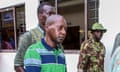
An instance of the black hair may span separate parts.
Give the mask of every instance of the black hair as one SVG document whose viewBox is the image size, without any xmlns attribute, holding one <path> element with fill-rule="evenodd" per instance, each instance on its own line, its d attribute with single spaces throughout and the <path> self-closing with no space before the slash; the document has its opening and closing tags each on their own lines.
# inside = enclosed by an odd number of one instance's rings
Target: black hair
<svg viewBox="0 0 120 72">
<path fill-rule="evenodd" d="M 38 14 L 43 12 L 43 7 L 44 5 L 48 5 L 53 6 L 48 2 L 41 2 L 38 7 L 37 10 L 37 14 Z"/>
</svg>

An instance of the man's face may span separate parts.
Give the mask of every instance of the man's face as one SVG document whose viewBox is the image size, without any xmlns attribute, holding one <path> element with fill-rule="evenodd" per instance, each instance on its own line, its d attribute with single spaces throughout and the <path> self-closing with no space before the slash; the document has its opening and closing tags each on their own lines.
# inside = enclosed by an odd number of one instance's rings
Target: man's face
<svg viewBox="0 0 120 72">
<path fill-rule="evenodd" d="M 102 37 L 104 32 L 99 30 L 97 30 L 93 32 L 94 38 L 97 40 L 95 41 L 100 41 Z"/>
<path fill-rule="evenodd" d="M 44 26 L 45 24 L 45 22 L 48 16 L 55 14 L 56 14 L 55 9 L 54 7 L 48 5 L 44 5 L 43 8 L 43 12 L 39 13 L 38 16 L 39 22 L 43 24 Z"/>
<path fill-rule="evenodd" d="M 62 43 L 66 36 L 66 32 L 67 26 L 66 22 L 61 18 L 61 19 L 55 21 L 54 24 L 50 25 L 48 28 L 47 32 L 51 40 L 55 43 Z"/>
</svg>

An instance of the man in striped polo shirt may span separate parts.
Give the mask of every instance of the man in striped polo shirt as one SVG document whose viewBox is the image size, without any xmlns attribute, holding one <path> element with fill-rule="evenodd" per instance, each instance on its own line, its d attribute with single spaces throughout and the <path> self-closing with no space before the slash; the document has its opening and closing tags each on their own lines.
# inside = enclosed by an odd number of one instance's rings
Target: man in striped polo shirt
<svg viewBox="0 0 120 72">
<path fill-rule="evenodd" d="M 34 44 L 33 44 L 28 48 L 24 58 L 24 63 L 26 72 L 66 72 L 66 66 L 65 57 L 63 51 L 60 47 L 61 46 L 57 46 L 61 43 L 62 43 L 66 36 L 66 33 L 67 25 L 66 21 L 63 16 L 59 15 L 51 15 L 51 16 L 47 18 L 45 25 L 45 30 L 46 32 L 45 37 L 38 42 Z"/>
</svg>

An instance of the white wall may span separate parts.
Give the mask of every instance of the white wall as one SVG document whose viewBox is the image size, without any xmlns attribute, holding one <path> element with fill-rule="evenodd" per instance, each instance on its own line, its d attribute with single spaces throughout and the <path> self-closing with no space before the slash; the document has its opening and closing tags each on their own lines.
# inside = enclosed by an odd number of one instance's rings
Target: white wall
<svg viewBox="0 0 120 72">
<path fill-rule="evenodd" d="M 16 5 L 23 4 L 25 0 L 0 0 L 0 10 L 2 8 L 6 8 L 7 7 Z"/>
<path fill-rule="evenodd" d="M 25 4 L 25 17 L 26 29 L 29 30 L 37 26 L 38 25 L 37 14 L 37 9 L 39 2 L 39 0 L 0 0 L 0 9 L 3 8 L 11 7 L 14 6 L 22 4 Z"/>
<path fill-rule="evenodd" d="M 26 25 L 26 29 L 29 30 L 37 26 L 38 24 L 37 13 L 37 9 L 39 2 L 38 1 L 40 0 L 25 0 L 25 13 Z"/>
<path fill-rule="evenodd" d="M 66 58 L 67 70 L 67 72 L 77 72 L 77 66 L 78 62 L 79 54 L 65 54 Z"/>
<path fill-rule="evenodd" d="M 14 61 L 15 53 L 0 53 L 0 72 L 14 72 Z"/>
<path fill-rule="evenodd" d="M 106 53 L 105 64 L 105 72 L 111 72 L 107 70 L 110 70 L 110 59 L 111 61 L 110 57 L 111 51 L 113 47 L 115 36 L 119 31 L 120 33 L 120 24 L 119 26 L 120 22 L 120 7 L 119 9 L 120 5 L 120 3 L 119 5 L 120 1 L 118 0 L 100 0 L 100 5 L 99 16 L 100 16 L 99 20 L 107 29 L 107 31 L 104 35 L 104 36 L 102 40 L 105 45 L 106 49 Z"/>
</svg>

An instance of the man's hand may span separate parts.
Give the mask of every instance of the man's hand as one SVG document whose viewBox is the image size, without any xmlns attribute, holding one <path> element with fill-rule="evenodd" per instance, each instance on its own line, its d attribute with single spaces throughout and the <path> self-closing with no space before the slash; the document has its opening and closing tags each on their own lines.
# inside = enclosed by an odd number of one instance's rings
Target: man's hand
<svg viewBox="0 0 120 72">
<path fill-rule="evenodd" d="M 15 66 L 15 71 L 18 72 L 25 72 L 24 68 L 21 66 Z"/>
</svg>

